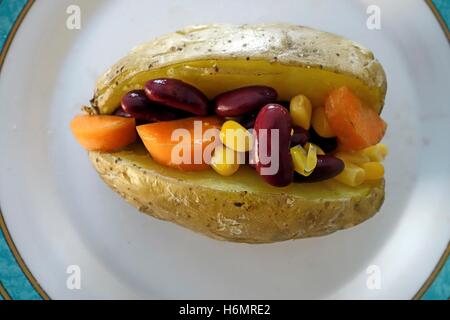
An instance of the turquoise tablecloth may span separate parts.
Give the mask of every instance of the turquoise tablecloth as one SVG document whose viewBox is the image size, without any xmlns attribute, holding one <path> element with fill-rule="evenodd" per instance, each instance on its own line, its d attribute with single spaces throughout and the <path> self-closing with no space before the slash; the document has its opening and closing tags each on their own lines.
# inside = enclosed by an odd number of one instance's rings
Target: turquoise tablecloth
<svg viewBox="0 0 450 320">
<path fill-rule="evenodd" d="M 42 295 L 40 295 L 36 289 L 36 285 L 35 280 L 31 279 L 25 275 L 23 270 L 19 265 L 11 251 L 4 234 L 0 231 L 0 299 L 8 298 L 15 299 L 42 299 Z M 0 2 L 0 46 L 2 48 L 15 21 L 28 1 L 26 0 L 4 0 Z M 450 258 L 449 258 L 433 283 L 423 296 L 422 299 L 450 299 Z M 433 3 L 448 26 L 450 23 L 450 0 L 435 0 Z"/>
</svg>

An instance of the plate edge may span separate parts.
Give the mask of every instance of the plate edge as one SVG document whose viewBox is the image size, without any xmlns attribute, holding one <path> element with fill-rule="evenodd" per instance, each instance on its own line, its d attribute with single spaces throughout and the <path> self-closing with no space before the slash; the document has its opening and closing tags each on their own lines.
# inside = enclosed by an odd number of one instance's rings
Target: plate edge
<svg viewBox="0 0 450 320">
<path fill-rule="evenodd" d="M 33 275 L 32 274 L 19 253 L 13 241 L 8 229 L 1 210 L 1 205 L 0 208 L 0 228 L 4 236 L 9 249 L 22 272 L 34 289 L 43 300 L 50 300 L 50 298 Z M 0 74 L 8 52 L 14 37 L 22 22 L 26 16 L 34 2 L 34 0 L 28 0 L 21 10 L 17 18 L 14 22 L 3 45 L 0 55 Z M 0 280 L 0 295 L 6 300 L 10 300 L 11 298 L 2 282 Z"/>
<path fill-rule="evenodd" d="M 441 28 L 445 35 L 448 41 L 450 41 L 450 32 L 445 21 L 443 16 L 439 13 L 439 11 L 433 2 L 433 0 L 425 0 L 426 3 L 432 12 L 435 17 L 438 21 L 441 27 Z"/>
<path fill-rule="evenodd" d="M 0 206 L 0 228 L 4 235 L 9 248 L 20 268 L 37 293 L 45 300 L 50 300 L 50 298 L 34 277 L 25 263 L 15 245 L 6 225 Z M 0 75 L 7 54 L 14 37 L 23 20 L 33 4 L 36 0 L 28 0 L 15 21 L 6 39 L 0 54 Z M 442 269 L 450 255 L 450 240 L 445 250 L 441 256 L 437 264 L 417 293 L 413 296 L 413 300 L 421 299 L 430 287 Z M 433 0 L 425 0 L 426 3 L 439 23 L 441 28 L 445 35 L 448 41 L 450 41 L 450 32 L 443 18 L 432 1 Z M 12 299 L 11 298 L 0 280 L 0 295 L 6 300 Z"/>
</svg>

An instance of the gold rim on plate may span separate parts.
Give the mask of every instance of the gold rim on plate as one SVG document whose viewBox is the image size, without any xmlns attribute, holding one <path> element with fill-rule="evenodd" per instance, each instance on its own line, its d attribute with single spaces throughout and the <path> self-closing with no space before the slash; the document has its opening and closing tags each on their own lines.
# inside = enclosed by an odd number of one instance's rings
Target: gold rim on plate
<svg viewBox="0 0 450 320">
<path fill-rule="evenodd" d="M 19 253 L 14 243 L 7 227 L 0 207 L 0 228 L 2 231 L 9 248 L 21 270 L 28 280 L 32 286 L 42 299 L 47 300 L 51 299 L 49 297 L 32 274 Z M 3 46 L 0 56 L 0 74 L 8 51 L 15 35 L 20 25 L 29 11 L 31 7 L 35 0 L 29 0 L 23 8 L 18 17 L 14 23 L 12 28 Z M 4 287 L 2 283 L 0 283 L 0 292 L 3 298 L 9 301 L 11 298 L 7 291 Z"/>
<path fill-rule="evenodd" d="M 1 211 L 0 209 L 0 228 L 3 232 L 7 243 L 16 261 L 28 280 L 39 295 L 45 300 L 49 300 L 50 298 L 34 277 L 23 260 L 15 245 L 9 232 Z M 34 2 L 34 0 L 28 0 L 14 24 L 6 40 L 0 55 L 0 73 L 12 41 L 20 25 Z M 446 249 L 432 272 L 416 294 L 414 295 L 413 299 L 420 299 L 430 287 L 433 282 L 444 266 L 446 261 L 450 255 L 450 242 L 449 242 Z M 426 0 L 427 4 L 435 16 L 448 40 L 450 40 L 450 32 L 435 6 L 431 0 Z M 1 282 L 0 280 L 0 295 L 6 300 L 10 300 L 11 298 Z"/>
<path fill-rule="evenodd" d="M 0 280 L 0 296 L 5 300 L 11 300 L 11 297 L 10 296 L 4 287 L 2 282 Z"/>
</svg>

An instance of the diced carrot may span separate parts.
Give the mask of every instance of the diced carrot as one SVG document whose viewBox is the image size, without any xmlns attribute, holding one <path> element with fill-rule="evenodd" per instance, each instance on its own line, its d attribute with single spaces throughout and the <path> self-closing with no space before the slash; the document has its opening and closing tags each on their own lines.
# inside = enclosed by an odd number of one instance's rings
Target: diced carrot
<svg viewBox="0 0 450 320">
<path fill-rule="evenodd" d="M 137 137 L 135 126 L 135 119 L 108 115 L 78 115 L 70 122 L 71 129 L 76 139 L 85 149 L 93 151 L 102 151 L 107 152 L 116 150 L 124 147 L 129 144 L 133 143 Z"/>
<path fill-rule="evenodd" d="M 337 137 L 340 145 L 339 149 L 347 151 L 358 150 L 377 144 L 383 138 L 387 125 L 375 111 L 362 103 L 362 102 L 349 88 L 344 86 L 330 92 L 325 102 L 325 114 L 330 126 Z"/>
<path fill-rule="evenodd" d="M 150 153 L 153 159 L 160 164 L 186 171 L 198 171 L 207 169 L 209 160 L 215 145 L 212 148 L 208 158 L 204 157 L 205 149 L 212 143 L 218 144 L 219 140 L 219 134 L 222 122 L 221 120 L 215 117 L 193 117 L 177 120 L 160 122 L 142 125 L 137 127 L 138 133 L 147 149 Z M 204 135 L 208 129 L 214 129 L 215 135 L 213 136 Z M 202 121 L 197 123 L 197 130 L 202 129 L 194 133 L 195 123 L 196 121 Z M 178 129 L 183 129 L 185 130 L 174 131 Z"/>
</svg>

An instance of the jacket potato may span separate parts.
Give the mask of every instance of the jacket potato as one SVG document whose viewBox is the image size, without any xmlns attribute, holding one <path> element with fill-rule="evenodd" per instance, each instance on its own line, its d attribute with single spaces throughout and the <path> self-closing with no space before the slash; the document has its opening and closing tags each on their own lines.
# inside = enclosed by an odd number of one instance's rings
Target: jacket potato
<svg viewBox="0 0 450 320">
<path fill-rule="evenodd" d="M 111 115 L 120 104 L 122 96 L 131 90 L 142 89 L 148 79 L 163 78 L 176 78 L 194 86 L 211 99 L 223 92 L 251 85 L 264 85 L 276 89 L 280 100 L 289 100 L 300 91 L 309 98 L 313 106 L 321 106 L 329 91 L 344 86 L 350 88 L 366 105 L 378 114 L 383 108 L 387 85 L 385 73 L 371 51 L 356 43 L 333 34 L 305 27 L 284 24 L 242 25 L 215 25 L 189 27 L 140 45 L 115 64 L 98 79 L 89 111 L 96 114 Z M 152 160 L 142 143 L 138 141 L 120 150 L 111 152 L 89 151 L 89 157 L 102 179 L 123 198 L 141 211 L 159 219 L 170 221 L 215 239 L 251 243 L 265 243 L 324 235 L 359 224 L 373 216 L 381 207 L 384 197 L 384 179 L 370 180 L 356 186 L 347 186 L 333 179 L 308 184 L 294 183 L 282 188 L 263 183 L 254 169 L 243 165 L 233 176 L 219 176 L 212 170 L 188 172 L 164 166 Z"/>
</svg>

